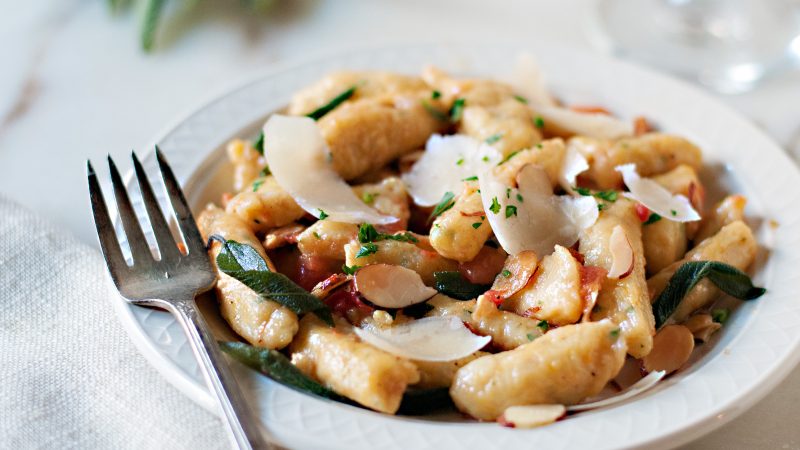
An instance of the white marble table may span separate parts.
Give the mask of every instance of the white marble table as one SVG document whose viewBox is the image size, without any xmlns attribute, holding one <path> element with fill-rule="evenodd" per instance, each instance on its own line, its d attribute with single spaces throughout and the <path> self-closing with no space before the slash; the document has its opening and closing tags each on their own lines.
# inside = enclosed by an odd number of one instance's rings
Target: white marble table
<svg viewBox="0 0 800 450">
<path fill-rule="evenodd" d="M 280 62 L 359 46 L 403 42 L 442 42 L 480 39 L 521 42 L 546 39 L 588 49 L 593 48 L 582 26 L 589 0 L 547 1 L 504 0 L 500 2 L 470 1 L 374 0 L 370 2 L 287 0 L 267 20 L 242 20 L 236 8 L 208 7 L 170 26 L 182 31 L 165 33 L 165 45 L 153 54 L 143 54 L 138 47 L 138 31 L 134 13 L 112 18 L 102 0 L 21 1 L 1 0 L 4 12 L 0 21 L 0 192 L 51 218 L 86 242 L 95 243 L 87 201 L 84 168 L 86 158 L 99 161 L 108 153 L 121 162 L 134 147 L 138 149 L 175 117 L 193 108 L 215 91 L 220 92 L 255 70 Z M 800 431 L 796 426 L 800 406 L 800 372 L 796 371 L 782 386 L 745 415 L 688 447 L 699 448 L 800 448 Z M 752 93 L 720 98 L 760 125 L 790 152 L 800 156 L 800 71 L 771 80 Z"/>
</svg>

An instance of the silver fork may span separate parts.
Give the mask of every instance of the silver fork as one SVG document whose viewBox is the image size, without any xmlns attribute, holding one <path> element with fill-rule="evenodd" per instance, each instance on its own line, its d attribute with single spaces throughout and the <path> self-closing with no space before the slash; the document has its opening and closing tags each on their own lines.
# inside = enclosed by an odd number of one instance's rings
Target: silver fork
<svg viewBox="0 0 800 450">
<path fill-rule="evenodd" d="M 135 154 L 131 156 L 143 200 L 161 257 L 155 260 L 142 231 L 117 168 L 110 156 L 108 160 L 117 206 L 133 259 L 133 265 L 129 266 L 124 258 L 95 171 L 87 160 L 88 180 L 92 209 L 100 243 L 111 277 L 122 296 L 133 304 L 160 307 L 172 313 L 184 329 L 207 383 L 220 404 L 233 443 L 240 449 L 271 448 L 261 434 L 255 415 L 250 411 L 238 386 L 221 354 L 217 343 L 198 309 L 195 299 L 197 295 L 210 290 L 215 284 L 216 274 L 212 268 L 202 238 L 176 178 L 160 151 L 156 147 L 156 154 L 162 177 L 188 254 L 182 254 L 172 235 L 141 164 Z"/>
</svg>

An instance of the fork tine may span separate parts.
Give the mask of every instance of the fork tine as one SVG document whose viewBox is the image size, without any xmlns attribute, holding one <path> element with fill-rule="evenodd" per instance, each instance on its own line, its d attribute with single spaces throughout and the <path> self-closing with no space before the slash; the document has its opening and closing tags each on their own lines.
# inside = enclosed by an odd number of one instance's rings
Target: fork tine
<svg viewBox="0 0 800 450">
<path fill-rule="evenodd" d="M 190 209 L 174 174 L 157 145 L 155 151 L 166 189 L 187 248 L 190 255 L 195 254 L 199 254 L 205 256 L 205 246 Z"/>
<path fill-rule="evenodd" d="M 180 253 L 161 209 L 155 196 L 150 182 L 135 152 L 132 152 L 132 156 L 133 164 L 142 196 L 161 255 L 162 261 L 174 259 L 180 257 Z"/>
<path fill-rule="evenodd" d="M 113 223 L 110 217 L 96 173 L 92 166 L 90 161 L 87 160 L 87 173 L 91 204 L 101 249 L 106 260 L 111 276 L 118 288 L 120 284 L 119 281 L 123 272 L 128 269 L 127 264 L 124 258 L 119 245 Z"/>
<path fill-rule="evenodd" d="M 121 177 L 113 160 L 109 155 L 108 160 L 117 206 L 123 225 L 131 251 L 135 265 L 141 264 L 150 265 L 154 262 L 150 248 L 146 240 L 133 208 Z"/>
</svg>

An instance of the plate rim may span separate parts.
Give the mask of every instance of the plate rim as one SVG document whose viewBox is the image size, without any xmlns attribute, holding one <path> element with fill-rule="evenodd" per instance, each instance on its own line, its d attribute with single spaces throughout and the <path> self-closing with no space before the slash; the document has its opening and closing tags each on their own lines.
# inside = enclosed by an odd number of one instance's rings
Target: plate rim
<svg viewBox="0 0 800 450">
<path fill-rule="evenodd" d="M 796 338 L 787 355 L 769 372 L 763 372 L 755 380 L 752 388 L 744 395 L 717 404 L 702 418 L 662 435 L 650 435 L 648 439 L 637 441 L 636 446 L 647 446 L 670 447 L 684 444 L 718 428 L 746 411 L 765 396 L 786 378 L 800 361 L 800 340 Z M 347 56 L 378 50 L 392 51 L 427 46 L 441 47 L 470 45 L 468 41 L 444 43 L 399 43 L 388 45 L 366 45 L 339 51 L 318 53 L 310 57 L 290 60 L 254 71 L 214 91 L 190 108 L 186 109 L 151 139 L 146 147 L 146 157 L 152 156 L 152 148 L 178 129 L 195 115 L 236 92 L 242 90 L 271 76 Z M 118 316 L 137 347 L 151 364 L 173 385 L 194 401 L 211 412 L 218 414 L 216 405 L 205 386 L 190 377 L 173 361 L 164 356 L 145 333 L 140 323 L 136 321 L 130 305 L 121 301 L 111 285 L 110 289 L 114 294 L 111 299 Z M 726 113 L 740 124 L 771 144 L 777 151 L 773 156 L 778 163 L 789 165 L 795 176 L 800 175 L 796 165 L 776 141 L 735 110 L 688 82 L 653 70 L 649 68 L 603 54 L 597 54 L 573 47 L 544 41 L 547 46 L 565 49 L 574 54 L 587 55 L 593 58 L 632 68 L 650 78 L 672 83 L 682 90 L 703 98 L 705 102 Z M 503 46 L 513 49 L 525 48 L 518 43 L 504 42 L 482 42 L 481 47 Z M 199 169 L 197 163 L 181 182 L 185 182 Z M 125 177 L 126 184 L 132 181 L 133 173 L 129 170 Z"/>
</svg>

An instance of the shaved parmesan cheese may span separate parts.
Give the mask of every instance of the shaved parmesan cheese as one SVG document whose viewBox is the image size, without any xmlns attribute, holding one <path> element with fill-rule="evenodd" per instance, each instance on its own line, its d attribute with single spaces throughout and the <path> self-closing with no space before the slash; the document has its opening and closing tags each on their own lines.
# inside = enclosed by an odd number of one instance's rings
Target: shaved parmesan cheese
<svg viewBox="0 0 800 450">
<path fill-rule="evenodd" d="M 590 168 L 587 160 L 575 145 L 568 144 L 559 175 L 559 183 L 564 190 L 571 194 L 577 194 L 573 188 L 577 186 L 577 176 Z"/>
<path fill-rule="evenodd" d="M 430 317 L 384 328 L 379 328 L 369 324 L 364 328 L 354 328 L 355 332 L 361 340 L 377 348 L 398 356 L 414 360 L 427 361 L 450 361 L 463 358 L 479 350 L 491 341 L 491 336 L 480 336 L 473 334 L 457 317 L 450 316 L 446 317 Z"/>
<path fill-rule="evenodd" d="M 291 195 L 296 202 L 307 212 L 317 217 L 328 218 L 332 221 L 350 223 L 388 224 L 399 220 L 394 217 L 383 215 L 367 205 L 353 193 L 351 188 L 332 168 L 326 159 L 328 153 L 327 146 L 321 133 L 314 120 L 306 117 L 293 117 L 273 114 L 263 127 L 265 155 L 268 165 L 278 184 Z"/>
<path fill-rule="evenodd" d="M 404 308 L 424 301 L 438 294 L 436 290 L 425 285 L 417 272 L 401 266 L 385 264 L 371 264 L 357 270 L 354 280 L 356 288 L 360 294 L 370 302 L 380 307 L 387 308 Z"/>
<path fill-rule="evenodd" d="M 552 124 L 557 127 L 578 135 L 604 139 L 615 139 L 633 135 L 634 131 L 633 124 L 602 113 L 586 113 L 574 111 L 566 108 L 542 105 L 532 105 L 534 112 L 543 118 L 545 124 Z"/>
<path fill-rule="evenodd" d="M 532 250 L 538 255 L 548 255 L 552 252 L 556 244 L 568 247 L 577 241 L 579 231 L 593 224 L 598 216 L 597 204 L 593 197 L 554 196 L 546 172 L 539 166 L 525 165 L 518 174 L 518 189 L 507 185 L 491 170 L 479 175 L 482 202 L 491 226 L 501 246 L 510 254 L 516 254 L 526 250 Z"/>
<path fill-rule="evenodd" d="M 584 411 L 608 406 L 620 403 L 640 394 L 653 387 L 667 374 L 664 370 L 650 373 L 631 386 L 623 392 L 617 395 L 596 401 L 569 406 L 567 407 L 567 411 L 572 412 Z"/>
<path fill-rule="evenodd" d="M 478 175 L 489 168 L 495 166 L 502 158 L 499 152 L 492 147 L 466 135 L 457 134 L 448 136 L 436 135 L 431 136 L 426 145 L 426 150 L 410 171 L 403 175 L 403 180 L 407 185 L 410 193 L 416 204 L 423 206 L 432 206 L 438 203 L 446 192 L 457 193 L 461 191 L 464 180 Z"/>
<path fill-rule="evenodd" d="M 622 174 L 625 184 L 631 192 L 624 195 L 641 203 L 649 209 L 666 219 L 678 222 L 687 222 L 701 220 L 700 215 L 693 208 L 690 201 L 683 195 L 675 195 L 653 180 L 639 177 L 635 164 L 625 164 L 614 168 Z"/>
<path fill-rule="evenodd" d="M 523 53 L 518 57 L 509 83 L 511 84 L 515 91 L 531 104 L 537 105 L 556 106 L 556 103 L 549 94 L 543 74 L 535 58 L 530 53 Z"/>
</svg>

